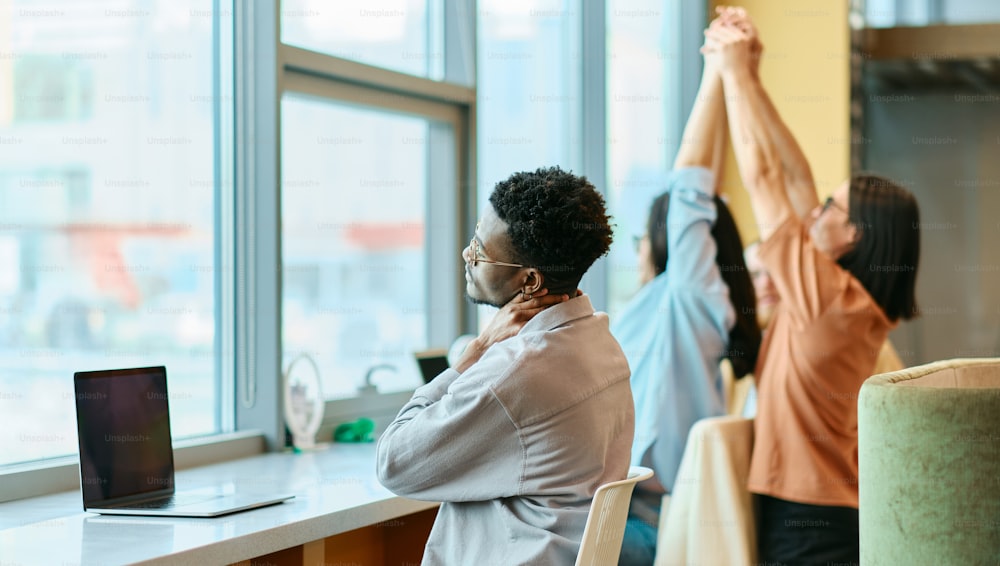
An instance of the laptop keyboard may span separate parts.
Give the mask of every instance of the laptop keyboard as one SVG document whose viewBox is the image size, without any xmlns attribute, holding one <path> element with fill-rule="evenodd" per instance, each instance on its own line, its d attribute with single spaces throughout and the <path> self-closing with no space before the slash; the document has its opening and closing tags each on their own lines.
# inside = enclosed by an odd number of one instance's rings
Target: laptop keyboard
<svg viewBox="0 0 1000 566">
<path fill-rule="evenodd" d="M 220 497 L 217 495 L 176 494 L 167 498 L 139 503 L 135 503 L 122 506 L 123 508 L 136 509 L 167 509 L 181 506 L 185 506 L 211 500 Z"/>
</svg>

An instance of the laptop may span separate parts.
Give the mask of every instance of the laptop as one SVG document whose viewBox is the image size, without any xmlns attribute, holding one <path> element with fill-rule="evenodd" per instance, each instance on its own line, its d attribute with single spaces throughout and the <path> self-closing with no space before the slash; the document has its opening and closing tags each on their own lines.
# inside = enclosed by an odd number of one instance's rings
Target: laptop
<svg viewBox="0 0 1000 566">
<path fill-rule="evenodd" d="M 231 483 L 202 489 L 175 492 L 173 455 L 168 397 L 166 367 L 155 367 L 79 372 L 74 373 L 75 400 L 80 460 L 80 470 L 84 510 L 103 514 L 193 517 L 213 517 L 278 503 L 294 497 L 290 494 L 239 493 Z"/>
<path fill-rule="evenodd" d="M 450 367 L 446 349 L 431 349 L 413 353 L 424 382 L 428 383 L 441 373 Z"/>
</svg>

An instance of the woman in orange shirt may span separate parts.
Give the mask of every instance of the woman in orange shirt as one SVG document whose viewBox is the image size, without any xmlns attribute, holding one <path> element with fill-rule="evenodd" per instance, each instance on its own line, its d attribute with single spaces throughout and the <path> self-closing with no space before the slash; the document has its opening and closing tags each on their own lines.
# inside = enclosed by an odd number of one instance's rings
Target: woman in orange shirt
<svg viewBox="0 0 1000 566">
<path fill-rule="evenodd" d="M 872 374 L 878 352 L 892 327 L 916 314 L 915 283 L 919 254 L 919 214 L 914 196 L 893 182 L 875 175 L 856 175 L 841 185 L 821 204 L 818 200 L 808 162 L 761 85 L 756 70 L 760 49 L 755 30 L 743 10 L 728 8 L 709 27 L 705 49 L 721 66 L 731 135 L 742 179 L 748 191 L 760 233 L 759 256 L 773 280 L 780 297 L 757 365 L 758 409 L 755 421 L 755 440 L 748 486 L 758 497 L 760 516 L 758 522 L 759 559 L 763 563 L 804 564 L 858 563 L 857 396 L 863 381 Z"/>
</svg>

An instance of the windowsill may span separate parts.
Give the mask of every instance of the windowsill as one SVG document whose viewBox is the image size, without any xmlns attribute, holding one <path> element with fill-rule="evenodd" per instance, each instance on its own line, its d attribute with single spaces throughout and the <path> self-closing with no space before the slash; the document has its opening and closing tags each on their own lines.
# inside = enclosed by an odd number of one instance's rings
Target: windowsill
<svg viewBox="0 0 1000 566">
<path fill-rule="evenodd" d="M 413 395 L 413 389 L 403 391 L 383 393 L 379 392 L 360 394 L 356 397 L 328 400 L 326 402 L 323 422 L 317 434 L 318 439 L 331 439 L 334 430 L 339 424 L 363 418 L 369 418 L 374 421 L 376 434 L 382 432 L 393 419 L 399 411 Z"/>
<path fill-rule="evenodd" d="M 72 490 L 79 490 L 79 459 L 77 455 L 72 455 L 4 467 L 0 473 L 0 503 Z M 258 431 L 242 431 L 231 433 L 181 440 L 174 444 L 175 469 L 180 470 L 246 457 L 265 452 L 264 437 Z M 0 518 L 0 528 L 5 528 L 4 522 Z"/>
<path fill-rule="evenodd" d="M 42 496 L 69 490 L 79 490 L 79 463 L 78 454 L 0 467 L 0 504 L 21 499 Z M 175 469 L 180 470 L 238 459 L 264 453 L 266 449 L 265 440 L 260 432 L 251 430 L 180 440 L 174 443 Z M 331 439 L 336 425 L 364 417 L 374 420 L 376 433 L 382 431 L 412 395 L 412 390 L 395 392 L 362 394 L 356 397 L 326 401 L 324 421 L 317 435 L 318 439 Z M 1 519 L 0 528 L 5 528 Z"/>
<path fill-rule="evenodd" d="M 4 563 L 33 563 L 43 556 L 47 562 L 81 564 L 96 563 L 235 563 L 436 507 L 437 503 L 416 501 L 394 495 L 379 484 L 375 475 L 375 444 L 331 444 L 303 454 L 273 453 L 182 471 L 176 475 L 179 490 L 231 482 L 248 491 L 293 492 L 296 498 L 280 504 L 211 519 L 106 516 L 83 512 L 80 490 L 0 504 L 0 548 L 4 548 Z"/>
</svg>

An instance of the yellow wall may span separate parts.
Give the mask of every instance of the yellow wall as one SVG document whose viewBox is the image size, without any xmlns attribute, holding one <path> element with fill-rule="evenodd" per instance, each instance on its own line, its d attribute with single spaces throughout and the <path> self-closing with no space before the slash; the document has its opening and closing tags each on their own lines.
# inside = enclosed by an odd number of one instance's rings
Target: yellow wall
<svg viewBox="0 0 1000 566">
<path fill-rule="evenodd" d="M 761 70 L 762 80 L 780 114 L 801 145 L 810 163 L 822 199 L 849 175 L 849 112 L 850 96 L 848 4 L 847 0 L 747 0 L 724 2 L 709 0 L 710 14 L 714 15 L 715 6 L 724 4 L 745 7 L 759 28 L 764 48 Z M 746 194 L 742 189 L 735 160 L 730 149 L 725 168 L 722 189 L 728 196 L 745 244 L 755 240 L 757 232 Z"/>
</svg>

